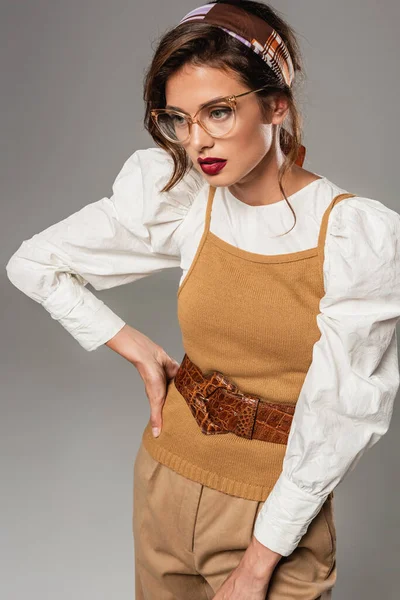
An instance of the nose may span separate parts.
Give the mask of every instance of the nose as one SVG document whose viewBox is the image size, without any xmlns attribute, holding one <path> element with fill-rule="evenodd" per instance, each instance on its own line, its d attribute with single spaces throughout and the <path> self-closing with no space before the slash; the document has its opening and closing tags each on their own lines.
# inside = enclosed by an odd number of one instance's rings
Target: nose
<svg viewBox="0 0 400 600">
<path fill-rule="evenodd" d="M 207 133 L 204 129 L 199 123 L 196 122 L 192 124 L 191 131 L 190 144 L 196 151 L 200 151 L 205 145 L 209 147 L 213 145 L 213 139 L 211 135 Z"/>
</svg>

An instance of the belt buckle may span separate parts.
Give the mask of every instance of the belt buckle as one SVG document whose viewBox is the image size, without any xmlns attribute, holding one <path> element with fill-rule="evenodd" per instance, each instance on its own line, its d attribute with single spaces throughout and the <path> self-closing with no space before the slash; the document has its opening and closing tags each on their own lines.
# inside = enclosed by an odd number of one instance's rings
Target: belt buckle
<svg viewBox="0 0 400 600">
<path fill-rule="evenodd" d="M 244 437 L 248 439 L 252 439 L 256 415 L 260 398 L 251 395 L 245 396 L 243 394 L 231 391 L 224 387 L 219 387 L 205 399 L 207 406 L 207 410 L 210 420 L 225 433 L 231 432 L 240 437 Z M 231 405 L 228 410 L 235 401 L 239 401 L 242 405 L 238 411 L 233 406 L 233 413 L 228 414 L 224 409 L 224 404 Z"/>
<path fill-rule="evenodd" d="M 195 407 L 192 406 L 190 407 L 202 432 L 206 434 L 211 434 L 226 433 L 229 431 L 226 430 L 217 423 L 214 422 L 211 417 L 209 411 L 209 396 L 204 396 L 201 392 L 197 391 L 193 395 Z"/>
</svg>

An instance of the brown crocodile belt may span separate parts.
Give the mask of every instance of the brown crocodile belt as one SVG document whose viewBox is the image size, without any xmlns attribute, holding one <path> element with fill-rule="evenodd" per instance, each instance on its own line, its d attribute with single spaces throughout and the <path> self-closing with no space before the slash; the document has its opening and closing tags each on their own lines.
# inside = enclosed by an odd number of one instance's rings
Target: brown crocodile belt
<svg viewBox="0 0 400 600">
<path fill-rule="evenodd" d="M 205 434 L 221 434 L 230 432 L 242 437 L 282 444 L 287 444 L 290 429 L 295 408 L 295 405 L 287 403 L 274 403 L 261 399 L 257 396 L 242 393 L 235 384 L 222 373 L 217 370 L 205 376 L 198 367 L 185 354 L 174 379 L 175 387 L 186 401 L 201 430 Z"/>
</svg>

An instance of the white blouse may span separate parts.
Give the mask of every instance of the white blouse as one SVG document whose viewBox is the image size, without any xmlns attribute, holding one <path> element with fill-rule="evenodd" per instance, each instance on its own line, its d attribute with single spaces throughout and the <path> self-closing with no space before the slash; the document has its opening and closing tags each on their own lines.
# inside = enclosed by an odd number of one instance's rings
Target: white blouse
<svg viewBox="0 0 400 600">
<path fill-rule="evenodd" d="M 377 200 L 356 196 L 335 205 L 328 221 L 323 272 L 326 293 L 321 300 L 317 321 L 322 337 L 314 344 L 312 361 L 296 405 L 281 475 L 258 515 L 253 534 L 264 545 L 286 557 L 294 550 L 328 495 L 355 466 L 365 451 L 376 443 L 388 429 L 399 384 L 396 327 L 400 314 L 400 256 L 398 250 L 400 234 L 400 215 Z M 168 180 L 172 169 L 172 159 L 161 147 L 136 150 L 124 164 L 113 185 L 113 195 L 87 205 L 68 217 L 24 241 L 11 257 L 6 267 L 9 279 L 17 288 L 39 303 L 88 351 L 92 351 L 113 337 L 126 323 L 86 287 L 88 283 L 97 291 L 129 283 L 167 268 L 181 267 L 183 281 L 196 251 L 203 231 L 208 188 L 205 178 L 193 168 L 175 188 L 162 195 L 159 191 Z M 322 214 L 335 195 L 346 191 L 323 177 L 288 197 L 297 215 L 297 223 L 291 232 L 281 237 L 272 237 L 288 230 L 293 224 L 292 213 L 284 200 L 268 205 L 250 206 L 240 201 L 224 187 L 217 188 L 213 204 L 210 228 L 213 233 L 228 242 L 248 251 L 268 254 L 294 252 L 316 246 Z"/>
</svg>

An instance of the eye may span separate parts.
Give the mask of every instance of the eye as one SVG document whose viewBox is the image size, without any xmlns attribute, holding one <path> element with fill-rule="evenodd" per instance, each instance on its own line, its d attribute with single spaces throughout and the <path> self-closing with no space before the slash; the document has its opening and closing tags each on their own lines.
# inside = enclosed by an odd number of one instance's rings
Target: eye
<svg viewBox="0 0 400 600">
<path fill-rule="evenodd" d="M 213 119 L 217 120 L 221 120 L 230 115 L 232 111 L 231 107 L 227 107 L 223 106 L 225 107 L 214 107 L 210 110 L 209 114 Z"/>
<path fill-rule="evenodd" d="M 174 125 L 179 125 L 177 126 L 185 125 L 186 123 L 186 118 L 180 115 L 176 114 L 171 114 L 170 117 Z"/>
</svg>

